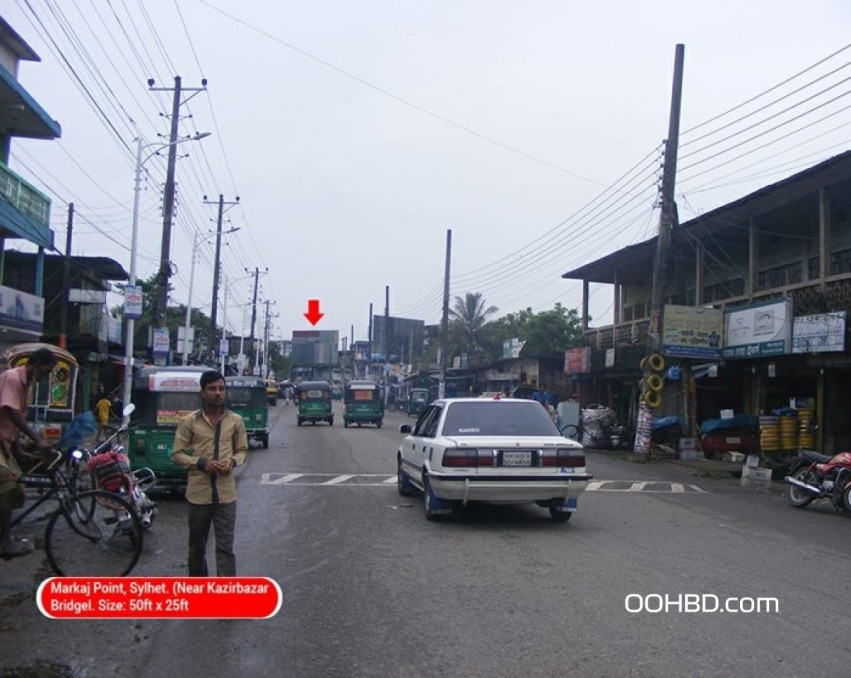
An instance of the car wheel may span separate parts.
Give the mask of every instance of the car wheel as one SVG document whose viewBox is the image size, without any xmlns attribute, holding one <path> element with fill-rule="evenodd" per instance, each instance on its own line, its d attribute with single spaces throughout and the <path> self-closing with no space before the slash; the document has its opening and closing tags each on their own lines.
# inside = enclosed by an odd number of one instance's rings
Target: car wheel
<svg viewBox="0 0 851 678">
<path fill-rule="evenodd" d="M 563 505 L 563 500 L 555 500 L 549 503 L 549 508 L 550 516 L 553 521 L 559 523 L 565 523 L 569 521 L 573 514 L 572 512 L 563 511 L 558 509 Z"/>
<path fill-rule="evenodd" d="M 423 498 L 424 514 L 427 520 L 432 521 L 438 521 L 443 520 L 450 514 L 446 513 L 437 513 L 436 511 L 438 500 L 431 487 L 427 475 L 423 475 Z"/>
<path fill-rule="evenodd" d="M 300 417 L 297 421 L 297 425 L 300 426 L 302 425 L 303 421 Z"/>
<path fill-rule="evenodd" d="M 344 424 L 344 428 L 348 428 L 349 424 L 348 420 L 344 419 L 343 426 Z"/>
<path fill-rule="evenodd" d="M 269 435 L 268 433 L 264 433 L 262 437 L 262 448 L 264 449 L 268 449 L 269 447 Z"/>
<path fill-rule="evenodd" d="M 416 488 L 411 483 L 407 474 L 402 469 L 401 459 L 397 459 L 397 486 L 398 492 L 401 496 L 408 497 L 413 496 L 416 492 Z"/>
<path fill-rule="evenodd" d="M 376 425 L 379 430 L 382 426 L 382 421 L 378 421 L 377 423 L 376 421 Z"/>
</svg>

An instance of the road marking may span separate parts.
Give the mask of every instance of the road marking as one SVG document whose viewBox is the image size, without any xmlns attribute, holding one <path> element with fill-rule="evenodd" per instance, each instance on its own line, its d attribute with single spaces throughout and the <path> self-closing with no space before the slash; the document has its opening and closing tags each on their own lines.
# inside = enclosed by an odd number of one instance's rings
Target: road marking
<svg viewBox="0 0 851 678">
<path fill-rule="evenodd" d="M 272 479 L 272 475 L 276 475 L 278 474 L 263 473 L 261 477 L 261 484 L 272 484 L 276 485 L 289 483 L 294 480 L 302 477 L 306 474 L 296 473 L 286 474 L 276 479 Z"/>
<path fill-rule="evenodd" d="M 269 485 L 281 485 L 305 487 L 386 487 L 395 485 L 397 481 L 396 475 L 378 474 L 300 473 L 262 473 L 259 483 Z M 590 492 L 662 494 L 708 494 L 708 491 L 696 485 L 663 481 L 599 480 L 589 481 L 585 491 Z"/>
<path fill-rule="evenodd" d="M 354 477 L 354 475 L 349 475 L 343 474 L 345 475 L 339 475 L 332 479 L 322 483 L 321 484 L 326 486 L 331 485 L 337 485 L 342 483 Z"/>
</svg>

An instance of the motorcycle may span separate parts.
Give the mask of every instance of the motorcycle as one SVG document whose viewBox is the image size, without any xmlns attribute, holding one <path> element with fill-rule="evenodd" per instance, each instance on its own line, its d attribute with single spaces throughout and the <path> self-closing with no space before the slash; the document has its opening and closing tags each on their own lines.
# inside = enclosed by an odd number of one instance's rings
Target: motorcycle
<svg viewBox="0 0 851 678">
<path fill-rule="evenodd" d="M 847 451 L 840 452 L 832 456 L 822 454 L 809 450 L 800 450 L 798 456 L 785 480 L 788 485 L 786 489 L 786 498 L 789 504 L 797 508 L 803 508 L 816 499 L 828 499 L 837 511 L 851 511 L 851 452 Z"/>
<path fill-rule="evenodd" d="M 156 476 L 152 469 L 146 468 L 131 470 L 129 459 L 124 453 L 124 447 L 118 444 L 118 439 L 125 434 L 130 427 L 124 423 L 105 440 L 97 444 L 90 450 L 82 446 L 82 439 L 93 430 L 94 424 L 92 413 L 88 412 L 74 419 L 63 437 L 60 448 L 80 465 L 82 461 L 89 472 L 92 487 L 119 494 L 134 508 L 144 529 L 148 530 L 157 514 L 157 505 L 145 492 L 155 484 Z M 123 415 L 125 419 L 136 409 L 132 402 L 124 408 Z"/>
</svg>

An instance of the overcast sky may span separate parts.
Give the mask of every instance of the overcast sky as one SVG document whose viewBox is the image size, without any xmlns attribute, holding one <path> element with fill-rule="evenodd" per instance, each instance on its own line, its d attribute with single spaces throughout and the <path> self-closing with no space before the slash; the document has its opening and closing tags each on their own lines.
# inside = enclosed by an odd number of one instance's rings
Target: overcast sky
<svg viewBox="0 0 851 678">
<path fill-rule="evenodd" d="M 176 269 L 172 304 L 187 303 L 193 234 L 215 230 L 215 208 L 202 200 L 241 199 L 226 215 L 225 228 L 240 227 L 223 248 L 223 270 L 228 282 L 227 319 L 230 330 L 249 334 L 251 279 L 244 270 L 262 269 L 260 299 L 273 299 L 273 336 L 288 339 L 293 329 L 307 329 L 307 299 L 319 299 L 325 316 L 316 328 L 366 339 L 369 304 L 383 314 L 386 284 L 390 286 L 390 315 L 440 321 L 446 230 L 452 229 L 452 296 L 478 291 L 503 314 L 521 309 L 548 310 L 558 301 L 572 309 L 580 304 L 581 282 L 561 280 L 560 274 L 654 234 L 659 215 L 654 208 L 660 145 L 667 133 L 675 44 L 686 45 L 677 202 L 683 221 L 848 149 L 851 136 L 851 77 L 849 39 L 851 4 L 844 0 L 653 1 L 469 0 L 271 2 L 264 0 L 4 0 L 3 16 L 42 58 L 41 63 L 22 63 L 18 79 L 63 128 L 59 142 L 14 140 L 9 165 L 51 197 L 56 247 L 64 252 L 67 202 L 75 202 L 74 254 L 111 256 L 129 270 L 136 131 L 150 144 L 169 131 L 170 92 L 148 92 L 147 79 L 169 88 L 179 74 L 185 87 L 198 87 L 205 77 L 209 87 L 182 107 L 181 134 L 210 131 L 210 138 L 178 146 L 190 156 L 177 162 L 178 202 L 171 258 Z M 158 269 L 162 227 L 161 206 L 165 159 L 148 159 L 137 265 L 140 278 Z M 213 237 L 199 246 L 192 305 L 211 312 Z M 597 325 L 611 320 L 611 292 L 592 289 L 591 313 Z"/>
</svg>

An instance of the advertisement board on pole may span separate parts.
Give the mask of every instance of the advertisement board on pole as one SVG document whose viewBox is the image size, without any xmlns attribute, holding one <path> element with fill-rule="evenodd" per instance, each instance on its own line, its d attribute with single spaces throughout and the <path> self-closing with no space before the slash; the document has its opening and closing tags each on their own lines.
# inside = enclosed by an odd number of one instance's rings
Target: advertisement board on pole
<svg viewBox="0 0 851 678">
<path fill-rule="evenodd" d="M 168 328 L 155 328 L 153 334 L 153 351 L 154 355 L 164 355 L 168 354 L 170 347 L 170 337 Z"/>
<path fill-rule="evenodd" d="M 125 306 L 125 318 L 130 319 L 139 319 L 142 317 L 143 303 L 142 291 L 140 287 L 131 285 L 127 285 L 124 290 Z"/>
</svg>

